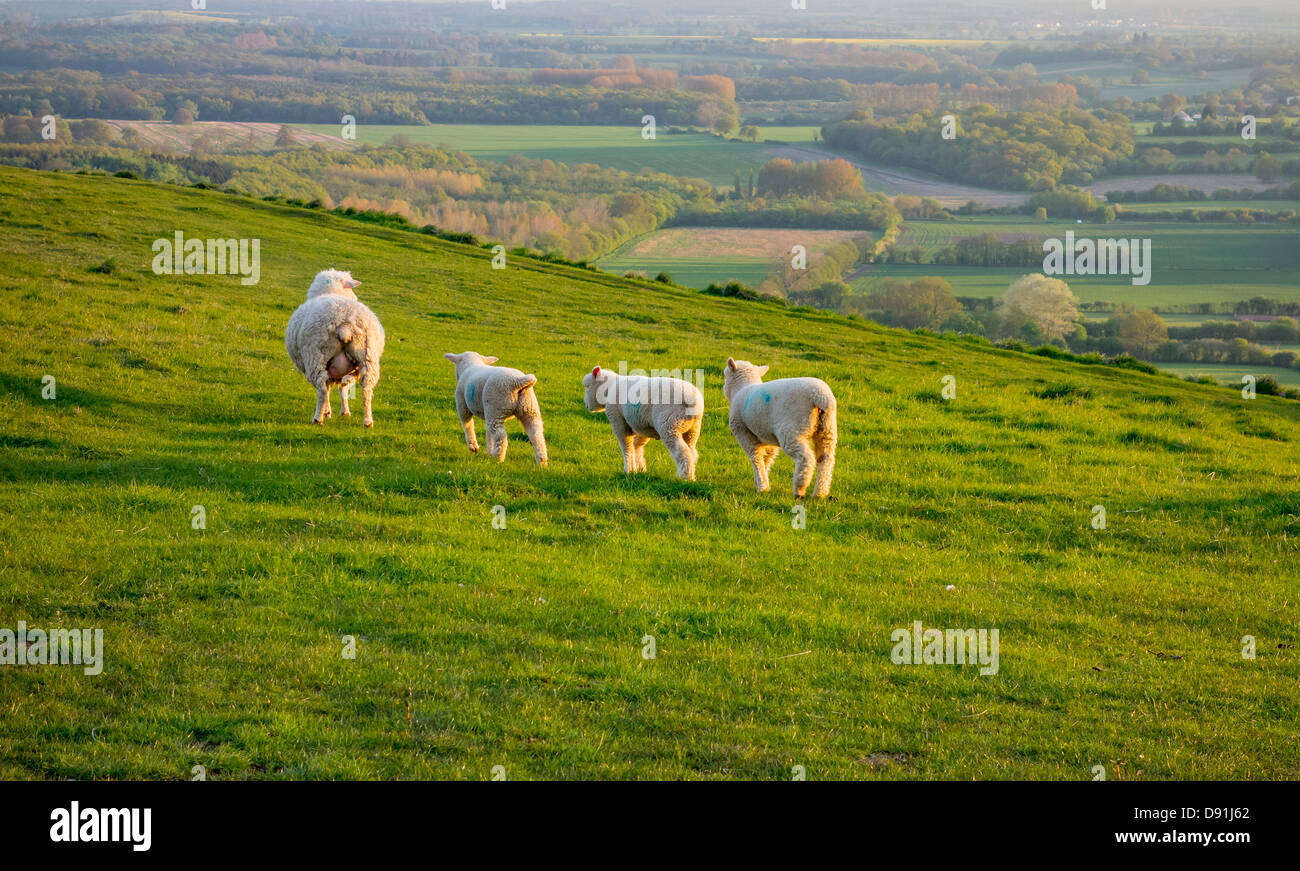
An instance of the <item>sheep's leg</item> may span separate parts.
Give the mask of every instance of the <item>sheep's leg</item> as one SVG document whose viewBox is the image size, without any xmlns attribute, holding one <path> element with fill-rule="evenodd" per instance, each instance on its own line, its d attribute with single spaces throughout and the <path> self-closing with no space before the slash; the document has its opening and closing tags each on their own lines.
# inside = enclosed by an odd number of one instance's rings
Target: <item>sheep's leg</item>
<svg viewBox="0 0 1300 871">
<path fill-rule="evenodd" d="M 329 393 L 329 386 L 328 381 L 322 379 L 316 383 L 317 397 L 317 403 L 312 422 L 315 424 L 323 424 L 325 420 L 332 415 Z"/>
<path fill-rule="evenodd" d="M 625 474 L 633 474 L 636 470 L 636 450 L 634 444 L 635 437 L 632 434 L 624 435 L 620 438 L 620 446 L 623 453 Z"/>
<path fill-rule="evenodd" d="M 761 493 L 769 490 L 769 484 L 763 459 L 764 449 L 756 437 L 746 428 L 742 425 L 732 425 L 732 431 L 738 442 L 750 459 L 754 470 L 754 478 L 757 491 Z"/>
<path fill-rule="evenodd" d="M 633 438 L 634 464 L 634 471 L 639 472 L 646 472 L 645 448 L 650 438 L 638 435 Z"/>
<path fill-rule="evenodd" d="M 758 448 L 759 455 L 758 458 L 760 465 L 764 491 L 770 488 L 770 471 L 779 452 L 777 447 L 764 445 Z"/>
<path fill-rule="evenodd" d="M 489 455 L 494 456 L 498 462 L 504 462 L 508 445 L 508 438 L 504 423 L 506 418 L 495 414 L 487 423 L 488 436 L 489 442 L 488 449 Z"/>
<path fill-rule="evenodd" d="M 379 379 L 380 373 L 377 361 L 368 361 L 361 366 L 358 376 L 362 384 L 363 402 L 363 422 L 366 427 L 373 427 L 372 406 L 373 390 Z"/>
<path fill-rule="evenodd" d="M 832 433 L 822 433 L 814 438 L 816 453 L 816 482 L 814 488 L 814 497 L 819 498 L 825 498 L 829 495 L 836 455 L 836 435 Z"/>
<path fill-rule="evenodd" d="M 542 467 L 547 466 L 548 462 L 547 448 L 543 432 L 543 422 L 540 414 L 521 417 L 520 421 L 533 449 L 536 464 Z"/>
<path fill-rule="evenodd" d="M 674 434 L 664 441 L 665 447 L 677 465 L 677 475 L 680 479 L 691 481 L 695 480 L 694 471 L 694 455 L 690 447 L 685 441 L 680 434 Z"/>
<path fill-rule="evenodd" d="M 689 421 L 685 430 L 682 434 L 683 441 L 691 452 L 692 460 L 691 465 L 692 479 L 693 481 L 694 467 L 698 463 L 699 455 L 697 444 L 701 433 L 702 419 L 696 418 Z"/>
<path fill-rule="evenodd" d="M 814 452 L 806 439 L 793 439 L 781 446 L 794 460 L 794 470 L 793 493 L 796 498 L 803 498 L 813 475 L 815 460 Z"/>
<path fill-rule="evenodd" d="M 341 415 L 350 417 L 351 415 L 347 392 L 351 384 L 355 381 L 349 377 L 340 382 L 339 386 L 341 409 Z"/>
<path fill-rule="evenodd" d="M 456 407 L 458 416 L 461 421 L 467 447 L 472 453 L 476 453 L 480 450 L 475 431 L 474 416 L 465 402 L 462 392 L 458 390 L 456 394 Z"/>
</svg>

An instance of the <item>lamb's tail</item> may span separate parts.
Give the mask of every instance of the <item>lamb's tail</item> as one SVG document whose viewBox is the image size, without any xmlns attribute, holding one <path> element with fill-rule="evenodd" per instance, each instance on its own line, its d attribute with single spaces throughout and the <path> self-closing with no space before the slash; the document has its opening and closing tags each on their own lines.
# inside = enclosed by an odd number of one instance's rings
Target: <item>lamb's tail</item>
<svg viewBox="0 0 1300 871">
<path fill-rule="evenodd" d="M 511 379 L 509 386 L 509 392 L 512 398 L 517 398 L 520 393 L 536 384 L 538 378 L 533 374 L 526 374 Z"/>
<path fill-rule="evenodd" d="M 816 397 L 813 411 L 815 418 L 812 435 L 814 441 L 828 441 L 833 445 L 837 440 L 837 411 L 835 397 L 828 391 L 824 391 L 824 394 Z"/>
<path fill-rule="evenodd" d="M 822 396 L 818 396 L 815 402 L 814 412 L 816 416 L 811 439 L 817 465 L 814 497 L 823 498 L 829 495 L 835 462 L 837 441 L 838 437 L 836 399 L 827 389 Z"/>
<path fill-rule="evenodd" d="M 336 334 L 338 339 L 344 346 L 348 346 L 352 341 L 354 334 L 351 324 L 343 324 L 337 329 Z"/>
</svg>

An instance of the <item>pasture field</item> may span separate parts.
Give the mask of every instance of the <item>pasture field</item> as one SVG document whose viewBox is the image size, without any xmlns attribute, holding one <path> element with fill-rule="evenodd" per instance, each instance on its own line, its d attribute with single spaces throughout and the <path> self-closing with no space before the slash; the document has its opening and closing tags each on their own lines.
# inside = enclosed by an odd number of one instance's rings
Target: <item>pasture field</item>
<svg viewBox="0 0 1300 871">
<path fill-rule="evenodd" d="M 617 273 L 631 271 L 643 273 L 652 278 L 661 271 L 667 272 L 680 284 L 702 288 L 710 283 L 738 279 L 752 286 L 783 265 L 794 245 L 801 244 L 807 248 L 809 267 L 831 246 L 862 234 L 849 231 L 826 230 L 695 227 L 670 227 L 639 237 L 596 263 L 600 268 Z"/>
<path fill-rule="evenodd" d="M 1180 377 L 1191 376 L 1211 376 L 1221 383 L 1241 388 L 1243 375 L 1252 375 L 1256 378 L 1272 377 L 1280 384 L 1289 387 L 1300 387 L 1300 370 L 1268 366 L 1255 366 L 1230 364 L 1180 363 L 1154 363 L 1162 370 L 1174 373 Z"/>
<path fill-rule="evenodd" d="M 1181 185 L 1211 193 L 1222 188 L 1237 190 L 1248 189 L 1253 191 L 1268 190 L 1284 185 L 1280 182 L 1266 183 L 1247 172 L 1199 173 L 1193 172 L 1173 172 L 1167 173 L 1121 176 L 1114 176 L 1083 186 L 1095 195 L 1103 196 L 1110 191 L 1149 190 L 1160 184 Z"/>
<path fill-rule="evenodd" d="M 777 154 L 778 145 L 764 141 L 750 142 L 704 134 L 669 134 L 660 130 L 654 140 L 643 140 L 640 126 L 549 125 L 376 125 L 358 124 L 356 144 L 383 144 L 396 135 L 403 135 L 416 144 L 447 145 L 479 159 L 501 161 L 512 155 L 551 159 L 572 166 L 587 162 L 635 173 L 644 168 L 683 177 L 702 178 L 720 187 L 732 188 L 735 172 L 740 171 L 747 183 L 750 168 L 756 170 Z M 816 127 L 764 127 L 759 129 L 763 138 L 783 142 L 812 142 Z M 316 135 L 335 138 L 342 145 L 340 125 L 292 125 Z"/>
<path fill-rule="evenodd" d="M 1219 91 L 1243 88 L 1250 82 L 1252 70 L 1248 67 L 1207 71 L 1203 77 L 1194 72 L 1188 73 L 1157 70 L 1148 70 L 1150 82 L 1132 84 L 1131 80 L 1138 67 L 1133 65 L 1099 62 L 1088 64 L 1073 63 L 1059 64 L 1044 64 L 1037 69 L 1045 80 L 1058 81 L 1065 74 L 1086 75 L 1095 83 L 1101 83 L 1101 97 L 1108 101 L 1125 95 L 1137 102 L 1156 100 L 1168 93 L 1173 92 L 1193 98 Z"/>
<path fill-rule="evenodd" d="M 1210 200 L 1195 202 L 1135 203 L 1122 203 L 1123 211 L 1140 212 L 1179 211 L 1181 210 L 1196 211 L 1231 209 L 1244 209 L 1275 212 L 1300 210 L 1300 200 L 1283 200 L 1260 199 L 1256 200 Z"/>
<path fill-rule="evenodd" d="M 796 312 L 517 258 L 494 271 L 490 252 L 317 212 L 207 191 L 0 167 L 0 276 L 10 291 L 0 330 L 8 355 L 0 401 L 0 627 L 102 628 L 106 655 L 98 677 L 71 666 L 0 666 L 0 778 L 187 780 L 198 763 L 212 780 L 326 778 L 484 780 L 500 764 L 512 779 L 786 779 L 797 764 L 813 779 L 1091 779 L 1095 764 L 1128 780 L 1293 777 L 1300 768 L 1300 607 L 1291 570 L 1300 549 L 1300 404 L 1110 367 L 1086 366 L 896 331 L 823 313 Z M 833 385 L 839 400 L 839 457 L 831 500 L 807 506 L 806 529 L 793 529 L 789 458 L 775 461 L 772 493 L 755 494 L 748 462 L 727 431 L 719 369 L 729 354 L 773 365 L 770 377 L 818 375 Z M 354 417 L 311 426 L 312 390 L 286 359 L 282 329 L 316 271 L 327 266 L 353 269 L 389 336 L 371 431 Z M 626 478 L 607 421 L 586 411 L 578 379 L 595 364 L 613 367 L 703 368 L 706 409 L 698 482 L 677 482 L 661 445 L 647 447 L 648 474 Z M 467 453 L 454 412 L 452 370 L 440 354 L 470 347 L 537 374 L 552 464 L 537 469 L 514 423 L 504 465 Z M 261 283 L 220 275 L 154 275 L 151 243 L 182 229 L 188 238 L 260 238 Z M 912 626 L 999 629 L 999 668 L 895 665 L 893 631 Z M 939 399 L 945 374 L 956 374 L 957 399 Z M 1105 530 L 1090 526 L 1096 504 L 1108 510 Z M 1245 634 L 1257 638 L 1257 658 L 1242 658 Z M 356 659 L 343 658 L 344 635 L 356 638 Z"/>
<path fill-rule="evenodd" d="M 1108 224 L 1054 221 L 1038 222 L 1015 216 L 973 216 L 942 222 L 906 221 L 898 241 L 905 247 L 918 244 L 932 254 L 964 237 L 993 232 L 1007 241 L 1017 238 L 1062 238 L 1071 230 L 1077 239 L 1152 239 L 1152 281 L 1146 286 L 1133 285 L 1129 276 L 1061 276 L 1081 301 L 1107 300 L 1157 308 L 1196 303 L 1245 300 L 1258 295 L 1286 301 L 1300 300 L 1300 229 L 1287 225 L 1126 221 Z M 1041 271 L 1041 266 L 1004 267 L 874 264 L 849 283 L 858 289 L 870 289 L 884 277 L 939 275 L 949 280 L 958 295 L 981 296 L 1000 295 L 1012 281 L 1026 273 Z"/>
</svg>

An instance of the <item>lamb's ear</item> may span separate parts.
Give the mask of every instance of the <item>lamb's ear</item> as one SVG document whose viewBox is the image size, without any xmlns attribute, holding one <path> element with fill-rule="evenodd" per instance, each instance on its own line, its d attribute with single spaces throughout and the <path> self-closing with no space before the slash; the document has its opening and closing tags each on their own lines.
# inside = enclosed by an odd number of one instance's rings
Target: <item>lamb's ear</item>
<svg viewBox="0 0 1300 871">
<path fill-rule="evenodd" d="M 484 358 L 484 362 L 488 364 L 493 364 L 497 362 L 499 358 L 495 356 L 488 356 Z"/>
<path fill-rule="evenodd" d="M 453 363 L 457 362 L 460 356 L 459 354 L 445 353 L 444 356 L 447 360 L 452 361 Z"/>
<path fill-rule="evenodd" d="M 756 368 L 760 377 L 766 374 L 770 368 L 768 365 L 764 365 Z"/>
<path fill-rule="evenodd" d="M 593 378 L 600 378 L 602 370 L 599 366 L 593 367 L 592 374 Z"/>
<path fill-rule="evenodd" d="M 726 369 L 734 371 L 736 368 L 735 362 L 733 358 L 729 357 L 726 364 Z"/>
</svg>

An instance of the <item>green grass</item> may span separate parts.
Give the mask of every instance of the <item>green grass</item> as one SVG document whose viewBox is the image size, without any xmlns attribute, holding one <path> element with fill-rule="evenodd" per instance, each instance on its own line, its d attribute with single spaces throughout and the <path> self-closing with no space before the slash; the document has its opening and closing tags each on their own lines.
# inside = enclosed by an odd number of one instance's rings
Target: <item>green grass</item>
<svg viewBox="0 0 1300 871">
<path fill-rule="evenodd" d="M 660 131 L 654 140 L 643 140 L 640 126 L 516 125 L 439 125 L 415 126 L 359 124 L 356 129 L 358 144 L 383 144 L 396 135 L 404 135 L 416 144 L 447 145 L 481 159 L 500 161 L 517 154 L 536 159 L 547 158 L 572 166 L 586 162 L 633 172 L 646 168 L 683 177 L 703 178 L 720 187 L 733 187 L 735 171 L 741 171 L 747 183 L 749 169 L 756 169 L 776 155 L 771 144 L 730 139 L 704 134 L 670 134 Z M 786 142 L 811 142 L 817 127 L 761 127 L 762 139 Z M 316 133 L 339 136 L 340 125 L 293 125 Z"/>
<path fill-rule="evenodd" d="M 1078 238 L 1152 239 L 1152 276 L 1149 285 L 1133 285 L 1129 276 L 1061 276 L 1081 301 L 1131 302 L 1138 306 L 1159 308 L 1198 303 L 1245 300 L 1257 296 L 1300 302 L 1300 231 L 1291 225 L 1124 221 L 1106 225 L 1053 220 L 1041 223 L 1014 216 L 974 216 L 947 222 L 906 222 L 898 242 L 904 247 L 919 244 L 930 253 L 953 244 L 960 238 L 989 232 L 1010 238 L 1063 238 L 1069 230 Z M 999 296 L 1022 274 L 1041 271 L 1041 266 L 1009 267 L 984 267 L 877 264 L 850 283 L 856 290 L 870 290 L 886 278 L 937 275 L 949 280 L 958 296 Z"/>
<path fill-rule="evenodd" d="M 1300 387 L 1300 371 L 1270 366 L 1255 366 L 1230 364 L 1180 363 L 1157 363 L 1160 369 L 1174 373 L 1181 377 L 1190 376 L 1210 376 L 1223 384 L 1232 385 L 1238 388 L 1242 387 L 1242 376 L 1252 375 L 1257 379 L 1270 377 L 1286 387 Z"/>
<path fill-rule="evenodd" d="M 1190 202 L 1132 203 L 1122 203 L 1124 211 L 1139 212 L 1187 211 L 1198 211 L 1232 209 L 1275 212 L 1300 210 L 1300 201 L 1290 200 L 1255 199 L 1257 200 L 1210 200 Z"/>
<path fill-rule="evenodd" d="M 738 257 L 645 259 L 633 257 L 621 257 L 616 254 L 598 261 L 600 268 L 619 274 L 633 273 L 653 278 L 661 272 L 666 272 L 677 283 L 688 287 L 703 288 L 712 283 L 724 284 L 734 279 L 753 287 L 763 280 L 777 268 L 778 264 L 768 259 Z"/>
<path fill-rule="evenodd" d="M 0 169 L 0 274 L 9 292 L 0 332 L 9 355 L 0 396 L 0 626 L 103 628 L 108 656 L 98 678 L 71 667 L 5 667 L 0 682 L 0 778 L 187 778 L 198 763 L 214 778 L 485 778 L 499 764 L 514 778 L 787 779 L 798 764 L 813 778 L 1091 778 L 1091 766 L 1123 764 L 1124 778 L 1291 778 L 1300 767 L 1296 562 L 1300 515 L 1295 447 L 1300 438 L 1300 404 L 1138 373 L 1038 358 L 516 259 L 505 272 L 490 269 L 490 253 L 306 210 L 150 183 Z M 839 396 L 839 458 L 832 500 L 808 506 L 807 529 L 792 529 L 789 458 L 777 459 L 771 494 L 755 494 L 748 462 L 728 432 L 718 369 L 729 354 L 773 365 L 770 377 L 820 375 Z M 282 328 L 318 268 L 352 268 L 389 334 L 372 431 L 353 418 L 311 426 L 312 392 L 285 356 Z M 705 368 L 707 409 L 698 482 L 678 483 L 659 444 L 647 447 L 648 474 L 626 478 L 606 421 L 585 411 L 578 379 L 594 364 Z M 440 354 L 469 347 L 538 374 L 552 466 L 536 469 L 514 423 L 505 464 L 467 454 L 452 406 L 452 370 Z M 262 283 L 246 288 L 229 276 L 154 276 L 150 244 L 180 229 L 189 237 L 261 238 Z M 890 633 L 917 620 L 934 627 L 999 627 L 1000 672 L 980 677 L 974 667 L 893 665 Z M 940 379 L 955 373 L 957 400 L 939 401 Z M 357 659 L 341 658 L 343 635 L 358 637 Z M 1095 504 L 1107 507 L 1106 530 L 1089 527 Z M 44 375 L 57 378 L 57 399 L 40 399 Z M 193 505 L 206 507 L 207 529 L 190 528 Z M 1257 638 L 1258 659 L 1239 655 L 1245 634 Z M 657 659 L 642 659 L 643 635 L 656 637 Z M 495 505 L 505 506 L 506 529 L 491 526 Z"/>
</svg>

